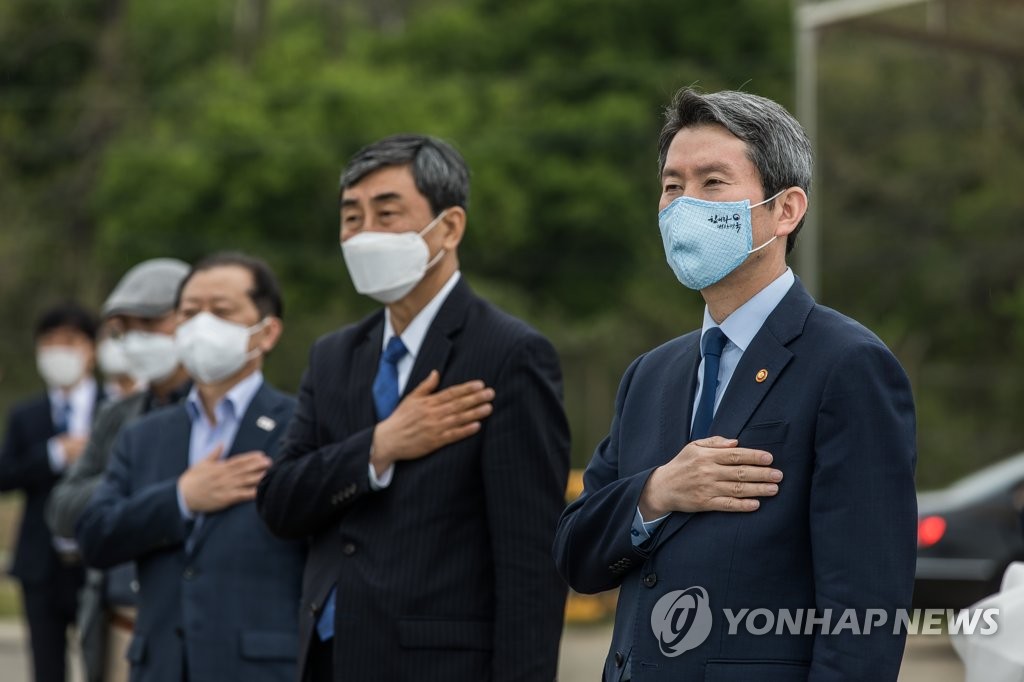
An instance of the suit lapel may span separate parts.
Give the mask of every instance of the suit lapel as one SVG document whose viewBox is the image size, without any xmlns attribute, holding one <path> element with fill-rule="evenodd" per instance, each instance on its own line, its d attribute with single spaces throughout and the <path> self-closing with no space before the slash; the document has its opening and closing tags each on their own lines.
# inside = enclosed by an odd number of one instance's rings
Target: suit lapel
<svg viewBox="0 0 1024 682">
<path fill-rule="evenodd" d="M 166 431 L 160 440 L 161 451 L 157 465 L 161 473 L 159 479 L 164 480 L 180 476 L 189 467 L 189 459 L 191 424 L 184 405 L 176 406 Z"/>
<path fill-rule="evenodd" d="M 372 386 L 382 352 L 384 317 L 381 311 L 376 317 L 376 322 L 368 325 L 366 332 L 355 345 L 349 370 L 348 387 L 345 403 L 348 407 L 349 415 L 349 423 L 353 425 L 353 432 L 377 422 L 373 399 Z"/>
<path fill-rule="evenodd" d="M 814 304 L 813 300 L 797 280 L 767 319 L 744 353 L 734 372 L 714 418 L 711 429 L 711 433 L 732 438 L 739 434 L 794 355 L 786 346 L 801 334 L 807 317 Z"/>
<path fill-rule="evenodd" d="M 442 376 L 453 344 L 452 339 L 463 326 L 469 305 L 475 297 L 464 278 L 460 278 L 438 311 L 428 330 L 403 391 L 403 396 L 420 384 L 432 370 L 437 370 Z"/>
<path fill-rule="evenodd" d="M 230 457 L 253 451 L 268 451 L 285 426 L 284 402 L 275 398 L 273 390 L 264 382 L 255 395 L 243 416 L 227 457 Z M 200 549 L 203 543 L 229 508 L 217 513 L 204 516 L 203 520 L 193 532 L 185 546 L 192 555 Z M 184 450 L 188 453 L 188 444 Z"/>
<path fill-rule="evenodd" d="M 665 369 L 665 376 L 679 379 L 662 382 L 663 389 L 658 401 L 660 411 L 659 422 L 660 432 L 663 436 L 662 450 L 669 460 L 684 447 L 688 440 L 693 411 L 693 397 L 696 389 L 697 369 L 700 361 L 699 350 L 699 333 L 687 335 L 682 349 Z"/>
<path fill-rule="evenodd" d="M 777 307 L 773 310 L 744 353 L 731 378 L 730 382 L 715 414 L 711 427 L 711 434 L 734 438 L 738 436 L 793 356 L 787 345 L 801 334 L 808 315 L 815 303 L 797 279 Z M 674 512 L 659 529 L 657 543 L 662 543 L 681 529 L 693 515 L 688 513 Z M 695 386 L 691 384 L 689 399 L 692 414 Z M 764 377 L 762 381 L 757 380 L 759 374 Z M 692 371 L 696 373 L 696 365 Z"/>
</svg>

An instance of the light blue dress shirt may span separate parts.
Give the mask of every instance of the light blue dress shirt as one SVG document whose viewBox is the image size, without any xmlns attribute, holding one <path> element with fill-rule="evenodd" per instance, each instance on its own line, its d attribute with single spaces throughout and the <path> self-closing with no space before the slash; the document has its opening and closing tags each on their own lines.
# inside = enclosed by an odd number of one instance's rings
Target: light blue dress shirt
<svg viewBox="0 0 1024 682">
<path fill-rule="evenodd" d="M 262 372 L 257 370 L 232 387 L 227 393 L 214 407 L 215 421 L 211 422 L 204 409 L 196 386 L 193 386 L 186 399 L 185 408 L 191 423 L 189 454 L 189 468 L 206 457 L 219 445 L 223 446 L 221 457 L 226 457 L 230 451 L 242 420 L 248 408 L 264 381 Z M 195 519 L 197 515 L 186 507 L 179 483 L 177 491 L 179 508 L 184 518 L 190 520 Z"/>
<path fill-rule="evenodd" d="M 704 334 L 712 327 L 719 326 L 728 339 L 722 354 L 719 367 L 719 381 L 716 392 L 715 403 L 716 411 L 734 372 L 743 354 L 770 315 L 782 300 L 795 282 L 795 277 L 791 269 L 787 268 L 785 272 L 732 313 L 718 326 L 705 306 L 700 345 L 702 349 Z M 658 526 L 668 515 L 645 522 L 638 508 L 631 529 L 631 540 L 634 546 L 642 546 Z M 697 384 L 694 399 L 695 405 L 701 393 L 704 364 L 703 357 L 697 371 Z"/>
</svg>

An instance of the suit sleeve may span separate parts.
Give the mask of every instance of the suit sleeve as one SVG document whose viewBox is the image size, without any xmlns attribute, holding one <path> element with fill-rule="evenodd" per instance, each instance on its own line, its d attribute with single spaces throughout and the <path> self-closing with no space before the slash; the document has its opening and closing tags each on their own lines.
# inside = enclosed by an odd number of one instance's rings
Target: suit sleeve
<svg viewBox="0 0 1024 682">
<path fill-rule="evenodd" d="M 119 434 L 104 477 L 76 524 L 76 536 L 85 564 L 97 568 L 108 568 L 134 559 L 149 552 L 179 545 L 185 540 L 186 528 L 178 507 L 176 477 L 134 490 L 132 486 L 133 459 L 147 455 L 146 434 L 137 429 L 129 428 Z"/>
<path fill-rule="evenodd" d="M 321 446 L 318 431 L 317 397 L 315 389 L 316 346 L 313 348 L 309 366 L 301 381 L 297 406 L 284 440 L 281 457 L 271 467 L 258 486 L 256 505 L 259 513 L 272 532 L 283 538 L 298 539 L 319 533 L 339 522 L 351 504 L 370 492 L 368 469 L 373 435 L 372 427 L 357 432 L 342 441 Z"/>
<path fill-rule="evenodd" d="M 482 448 L 484 491 L 495 566 L 496 606 L 492 679 L 496 681 L 556 679 L 558 646 L 562 630 L 566 589 L 551 559 L 550 550 L 558 517 L 564 507 L 569 464 L 569 433 L 561 396 L 561 374 L 557 353 L 545 338 L 533 334 L 521 341 L 509 356 L 496 381 L 493 413 L 484 423 Z"/>
<path fill-rule="evenodd" d="M 46 520 L 52 532 L 59 537 L 73 537 L 75 533 L 75 523 L 85 508 L 103 477 L 109 453 L 119 429 L 123 417 L 116 404 L 103 409 L 97 417 L 87 445 L 80 458 L 67 469 L 58 483 L 51 492 L 46 506 Z"/>
<path fill-rule="evenodd" d="M 647 554 L 644 549 L 633 545 L 631 531 L 640 497 L 653 468 L 625 478 L 619 478 L 620 438 L 620 424 L 624 406 L 636 369 L 643 360 L 641 356 L 628 368 L 621 382 L 616 399 L 615 411 L 609 434 L 598 446 L 584 474 L 584 491 L 563 513 L 558 525 L 553 552 L 559 571 L 573 589 L 582 593 L 596 593 L 618 587 L 631 567 L 643 561 Z"/>
<path fill-rule="evenodd" d="M 0 491 L 23 490 L 47 490 L 59 476 L 52 470 L 47 448 L 47 439 L 35 437 L 28 433 L 27 411 L 11 411 L 8 420 L 4 444 L 0 454 Z"/>
<path fill-rule="evenodd" d="M 915 422 L 913 401 L 907 377 L 894 357 L 879 341 L 846 350 L 826 382 L 818 415 L 810 506 L 811 538 L 818 612 L 829 608 L 837 619 L 845 609 L 855 609 L 860 623 L 867 623 L 867 609 L 884 609 L 887 615 L 886 624 L 861 635 L 817 634 L 809 680 L 896 680 L 906 637 L 892 634 L 897 609 L 910 608 L 916 563 Z"/>
</svg>

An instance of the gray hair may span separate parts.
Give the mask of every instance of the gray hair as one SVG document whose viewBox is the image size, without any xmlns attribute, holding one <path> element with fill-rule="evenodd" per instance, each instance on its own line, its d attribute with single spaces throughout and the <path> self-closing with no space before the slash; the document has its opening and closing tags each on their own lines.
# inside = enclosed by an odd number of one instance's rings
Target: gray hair
<svg viewBox="0 0 1024 682">
<path fill-rule="evenodd" d="M 352 157 L 342 172 L 340 180 L 340 190 L 350 187 L 371 173 L 384 167 L 409 166 L 417 189 L 428 201 L 434 215 L 454 205 L 467 209 L 469 189 L 469 169 L 464 159 L 454 147 L 440 139 L 423 135 L 399 134 L 384 138 L 363 148 Z"/>
<path fill-rule="evenodd" d="M 665 121 L 659 140 L 659 174 L 664 170 L 669 146 L 678 132 L 684 128 L 710 124 L 721 125 L 746 144 L 748 156 L 759 173 L 765 198 L 791 187 L 800 187 L 809 197 L 813 164 L 811 145 L 801 124 L 779 104 L 762 96 L 736 91 L 723 91 L 705 95 L 690 87 L 684 87 L 676 93 L 671 103 L 665 110 Z M 792 250 L 798 233 L 803 224 L 803 218 L 794 230 L 787 238 L 787 254 Z"/>
</svg>

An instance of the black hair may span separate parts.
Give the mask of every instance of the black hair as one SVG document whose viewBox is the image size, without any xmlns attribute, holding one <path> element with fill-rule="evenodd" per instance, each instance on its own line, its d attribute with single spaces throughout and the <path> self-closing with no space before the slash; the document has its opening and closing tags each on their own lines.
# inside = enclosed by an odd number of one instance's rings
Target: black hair
<svg viewBox="0 0 1024 682">
<path fill-rule="evenodd" d="M 452 145 L 438 138 L 413 134 L 399 134 L 384 138 L 363 148 L 352 157 L 341 174 L 340 190 L 350 187 L 372 172 L 387 167 L 409 165 L 416 188 L 429 202 L 432 212 L 436 215 L 446 208 L 457 206 L 467 209 L 469 190 L 469 169 L 463 157 Z"/>
<path fill-rule="evenodd" d="M 81 332 L 91 340 L 95 341 L 98 325 L 98 321 L 94 314 L 75 301 L 66 301 L 44 311 L 37 319 L 34 331 L 34 338 L 37 340 L 42 336 L 60 327 L 69 327 Z"/>
<path fill-rule="evenodd" d="M 262 317 L 271 316 L 283 319 L 283 303 L 280 286 L 274 273 L 265 261 L 239 252 L 218 252 L 200 259 L 191 269 L 179 286 L 174 305 L 179 308 L 183 290 L 192 277 L 198 272 L 210 270 L 218 267 L 231 266 L 242 267 L 251 273 L 254 285 L 247 293 Z"/>
</svg>

